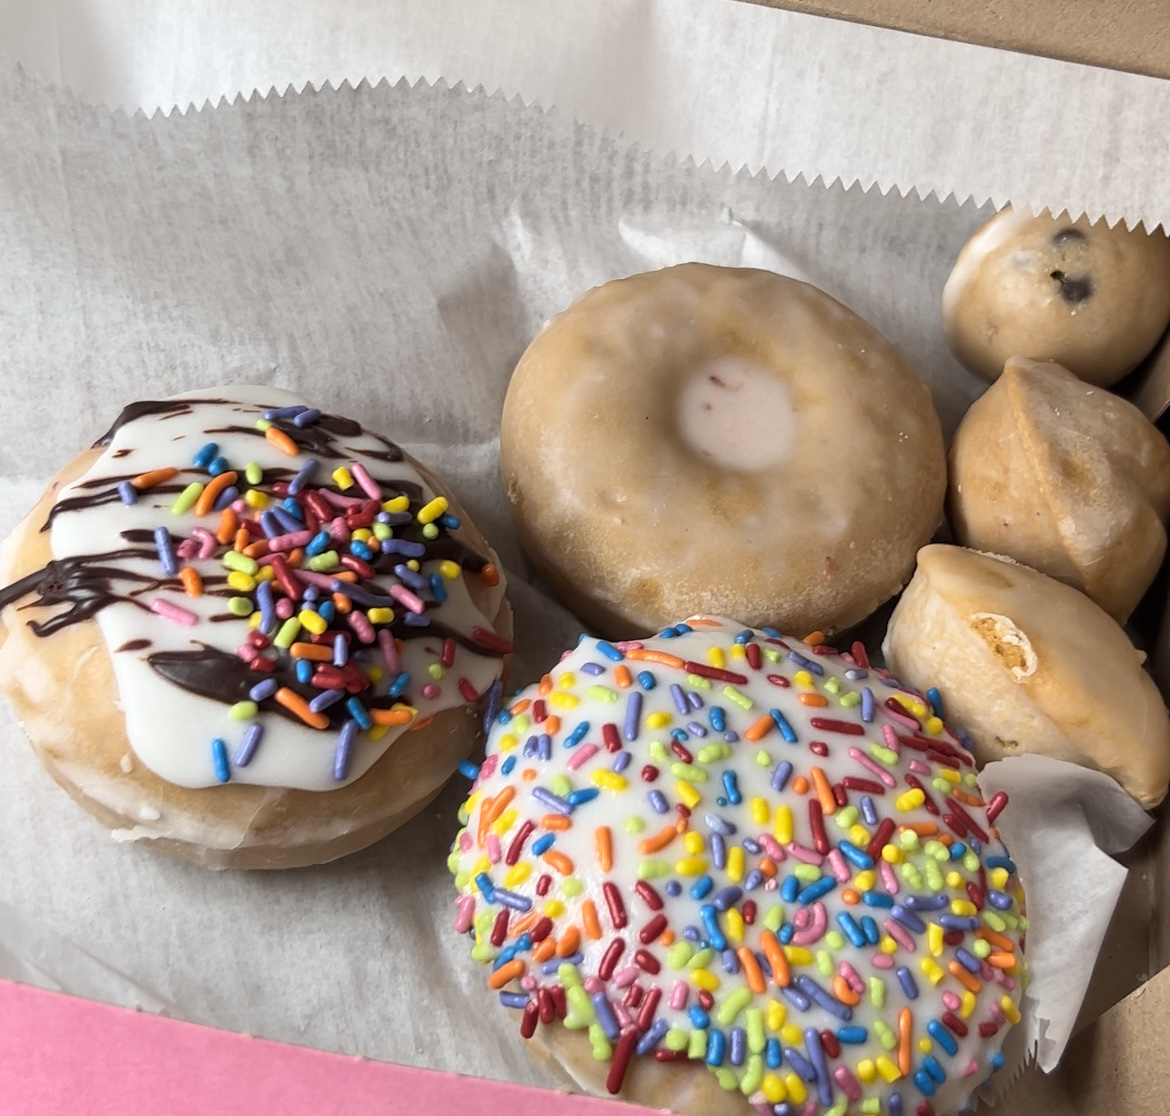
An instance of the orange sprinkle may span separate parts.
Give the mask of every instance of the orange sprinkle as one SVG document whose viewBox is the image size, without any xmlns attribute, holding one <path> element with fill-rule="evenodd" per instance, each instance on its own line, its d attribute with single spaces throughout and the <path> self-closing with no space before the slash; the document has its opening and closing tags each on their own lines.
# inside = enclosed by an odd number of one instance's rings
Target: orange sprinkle
<svg viewBox="0 0 1170 1116">
<path fill-rule="evenodd" d="M 673 930 L 668 928 L 659 936 L 659 941 L 664 948 L 667 948 L 675 943 L 675 935 Z"/>
<path fill-rule="evenodd" d="M 985 926 L 980 926 L 975 932 L 977 937 L 981 937 L 1002 952 L 1014 952 L 1014 944 L 1008 938 Z"/>
<path fill-rule="evenodd" d="M 585 899 L 582 904 L 581 909 L 582 919 L 586 934 L 590 939 L 596 941 L 603 937 L 594 901 L 590 899 Z"/>
<path fill-rule="evenodd" d="M 759 861 L 758 868 L 765 877 L 770 878 L 774 877 L 778 871 L 778 867 L 772 858 L 765 856 Z"/>
<path fill-rule="evenodd" d="M 521 776 L 522 780 L 526 782 L 531 782 L 535 780 L 536 776 L 536 771 L 532 768 L 527 768 L 522 771 Z"/>
<path fill-rule="evenodd" d="M 213 509 L 213 505 L 222 491 L 237 480 L 237 472 L 229 470 L 219 474 L 211 479 L 205 486 L 196 501 L 193 510 L 196 515 L 203 516 L 208 515 Z"/>
<path fill-rule="evenodd" d="M 653 835 L 640 840 L 638 847 L 639 853 L 645 855 L 658 852 L 667 847 L 678 834 L 676 823 L 672 823 Z"/>
<path fill-rule="evenodd" d="M 201 597 L 203 590 L 203 584 L 201 576 L 197 570 L 188 566 L 180 570 L 179 576 L 188 597 L 195 598 Z"/>
<path fill-rule="evenodd" d="M 632 676 L 628 668 L 623 664 L 618 664 L 614 669 L 614 679 L 617 686 L 622 689 L 629 688 L 632 684 Z"/>
<path fill-rule="evenodd" d="M 428 716 L 420 720 L 414 722 L 410 731 L 417 731 L 425 729 L 430 726 L 434 719 L 434 716 Z"/>
<path fill-rule="evenodd" d="M 762 739 L 775 727 L 775 723 L 770 715 L 763 715 L 744 732 L 745 739 L 752 742 L 758 741 Z"/>
<path fill-rule="evenodd" d="M 803 642 L 811 646 L 819 646 L 823 644 L 825 639 L 825 635 L 823 631 L 819 630 L 814 630 L 805 637 Z"/>
<path fill-rule="evenodd" d="M 913 1016 L 909 1008 L 903 1007 L 899 1013 L 898 1024 L 899 1035 L 898 1058 L 898 1064 L 899 1070 L 903 1076 L 909 1076 L 911 1071 L 912 1053 L 911 1047 L 912 1039 Z"/>
<path fill-rule="evenodd" d="M 277 702 L 292 712 L 307 724 L 319 730 L 323 730 L 329 727 L 329 719 L 326 714 L 313 712 L 306 701 L 294 691 L 286 687 L 280 687 L 273 696 Z"/>
<path fill-rule="evenodd" d="M 486 796 L 481 803 L 477 829 L 477 847 L 481 848 L 485 847 L 488 827 L 487 815 L 494 800 L 493 796 Z"/>
<path fill-rule="evenodd" d="M 367 712 L 374 724 L 390 726 L 409 724 L 415 715 L 408 709 L 384 709 L 370 708 Z"/>
<path fill-rule="evenodd" d="M 665 652 L 646 649 L 631 649 L 625 653 L 627 659 L 638 661 L 647 661 L 674 668 L 683 668 L 685 660 Z"/>
<path fill-rule="evenodd" d="M 294 642 L 289 649 L 290 655 L 295 658 L 321 662 L 332 661 L 333 653 L 332 648 L 326 645 L 303 642 Z"/>
<path fill-rule="evenodd" d="M 720 627 L 720 622 L 711 618 L 699 616 L 688 617 L 686 623 L 692 627 Z"/>
<path fill-rule="evenodd" d="M 512 922 L 509 927 L 509 937 L 518 937 L 529 930 L 534 927 L 540 916 L 539 912 L 534 909 L 527 912 Z"/>
<path fill-rule="evenodd" d="M 484 810 L 489 825 L 497 820 L 515 796 L 515 788 L 510 785 L 506 785 L 493 800 L 490 807 L 485 805 Z"/>
<path fill-rule="evenodd" d="M 544 731 L 554 738 L 561 730 L 561 718 L 556 715 L 548 715 L 544 724 Z"/>
<path fill-rule="evenodd" d="M 556 944 L 556 954 L 561 957 L 568 957 L 576 952 L 580 943 L 580 932 L 575 925 L 569 925 Z"/>
<path fill-rule="evenodd" d="M 548 673 L 542 676 L 539 685 L 539 693 L 541 697 L 546 697 L 554 689 L 552 678 Z"/>
<path fill-rule="evenodd" d="M 166 467 L 147 472 L 134 477 L 131 482 L 134 488 L 140 491 L 149 489 L 170 479 L 178 474 L 178 469 L 171 467 Z"/>
<path fill-rule="evenodd" d="M 829 706 L 828 699 L 820 694 L 803 692 L 798 695 L 799 702 L 807 706 L 820 708 Z"/>
<path fill-rule="evenodd" d="M 354 571 L 348 570 L 340 570 L 342 571 L 331 572 L 331 576 L 335 579 L 344 581 L 350 583 L 356 582 L 358 576 Z"/>
<path fill-rule="evenodd" d="M 930 822 L 923 822 L 919 823 L 910 823 L 899 826 L 900 831 L 913 831 L 920 837 L 937 835 L 939 833 L 937 824 Z"/>
<path fill-rule="evenodd" d="M 509 712 L 514 716 L 518 716 L 526 712 L 531 707 L 531 700 L 526 698 L 520 700 L 510 707 Z"/>
<path fill-rule="evenodd" d="M 287 564 L 292 568 L 299 568 L 302 566 L 305 556 L 304 548 L 295 548 L 286 554 L 286 558 Z"/>
<path fill-rule="evenodd" d="M 805 795 L 809 788 L 808 780 L 802 775 L 797 775 L 792 782 L 792 788 L 795 793 L 799 795 Z"/>
<path fill-rule="evenodd" d="M 595 850 L 599 866 L 603 872 L 609 872 L 612 868 L 612 832 L 608 826 L 601 826 L 596 828 L 594 832 Z"/>
<path fill-rule="evenodd" d="M 955 839 L 951 834 L 943 833 L 938 835 L 937 839 L 940 843 L 949 848 L 954 843 Z"/>
<path fill-rule="evenodd" d="M 981 982 L 970 973 L 957 961 L 952 961 L 948 966 L 948 970 L 951 974 L 958 982 L 971 992 L 976 993 L 980 991 L 982 986 Z"/>
<path fill-rule="evenodd" d="M 849 888 L 842 891 L 842 901 L 848 905 L 857 905 L 860 901 L 860 895 L 855 889 Z"/>
<path fill-rule="evenodd" d="M 241 526 L 236 530 L 232 546 L 233 549 L 241 553 L 245 547 L 249 545 L 250 541 L 250 535 L 248 531 L 245 527 Z"/>
<path fill-rule="evenodd" d="M 543 816 L 540 820 L 540 828 L 552 831 L 561 831 L 569 829 L 572 823 L 568 817 L 560 814 L 552 813 Z"/>
<path fill-rule="evenodd" d="M 517 958 L 506 963 L 490 974 L 488 983 L 491 988 L 495 990 L 501 989 L 512 980 L 520 978 L 526 971 L 525 962 Z M 270 428 L 269 433 L 276 428 Z"/>
<path fill-rule="evenodd" d="M 232 508 L 228 507 L 221 512 L 220 525 L 216 534 L 217 542 L 225 546 L 231 542 L 237 530 L 239 523 L 238 515 Z"/>
<path fill-rule="evenodd" d="M 567 855 L 554 849 L 549 849 L 542 856 L 542 860 L 548 864 L 563 875 L 567 876 L 572 874 L 574 870 L 574 863 Z"/>
<path fill-rule="evenodd" d="M 769 930 L 764 930 L 760 936 L 761 947 L 773 971 L 773 982 L 780 987 L 786 987 L 790 982 L 790 972 L 787 958 L 774 934 Z"/>
<path fill-rule="evenodd" d="M 552 936 L 545 938 L 534 947 L 533 952 L 533 958 L 536 962 L 541 963 L 550 959 L 554 955 L 556 946 Z"/>
<path fill-rule="evenodd" d="M 267 441 L 289 456 L 296 456 L 299 452 L 298 446 L 288 434 L 273 425 L 265 431 L 265 437 Z"/>
<path fill-rule="evenodd" d="M 745 945 L 737 950 L 736 955 L 740 961 L 750 990 L 757 995 L 766 992 L 766 983 L 759 965 L 752 950 Z"/>
<path fill-rule="evenodd" d="M 266 539 L 259 539 L 245 547 L 242 552 L 247 556 L 255 559 L 264 556 L 268 553 L 268 543 Z"/>
<path fill-rule="evenodd" d="M 861 997 L 850 986 L 843 976 L 837 975 L 832 982 L 832 988 L 835 997 L 843 1003 L 851 1007 L 859 1003 Z"/>
<path fill-rule="evenodd" d="M 352 609 L 352 604 L 351 599 L 339 593 L 335 593 L 331 596 L 336 611 L 343 615 L 348 614 Z"/>
<path fill-rule="evenodd" d="M 986 959 L 988 964 L 995 968 L 1006 970 L 1010 970 L 1015 968 L 1017 964 L 1017 960 L 1013 954 L 1004 952 L 992 952 Z"/>
<path fill-rule="evenodd" d="M 500 581 L 500 576 L 498 568 L 494 564 L 488 563 L 481 571 L 480 575 L 484 584 L 489 587 L 493 587 L 499 585 Z"/>
<path fill-rule="evenodd" d="M 984 807 L 986 804 L 984 800 L 978 796 L 970 793 L 954 785 L 950 792 L 957 800 L 967 805 L 977 808 Z"/>
<path fill-rule="evenodd" d="M 810 773 L 817 797 L 825 815 L 831 815 L 836 812 L 837 806 L 831 787 L 824 771 L 818 765 L 810 768 Z"/>
</svg>

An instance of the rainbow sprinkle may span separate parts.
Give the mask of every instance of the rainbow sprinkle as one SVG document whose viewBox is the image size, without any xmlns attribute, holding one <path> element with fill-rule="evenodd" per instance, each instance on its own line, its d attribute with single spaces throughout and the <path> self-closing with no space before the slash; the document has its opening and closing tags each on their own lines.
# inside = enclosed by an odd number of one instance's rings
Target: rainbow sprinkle
<svg viewBox="0 0 1170 1116">
<path fill-rule="evenodd" d="M 486 758 L 461 814 L 464 825 L 449 860 L 458 890 L 456 930 L 472 938 L 472 957 L 491 968 L 488 983 L 519 1016 L 522 1035 L 556 1023 L 586 1033 L 596 1059 L 608 1063 L 607 1089 L 619 1093 L 631 1057 L 704 1062 L 725 1089 L 741 1093 L 759 1113 L 777 1116 L 928 1116 L 955 1111 L 1003 1063 L 999 1047 L 1015 1021 L 1026 975 L 1023 897 L 1013 864 L 992 827 L 1007 798 L 982 801 L 967 748 L 941 719 L 941 701 L 907 689 L 870 664 L 860 644 L 840 654 L 817 633 L 806 643 L 699 617 L 643 642 L 613 643 L 585 638 L 556 668 L 495 715 Z"/>
</svg>

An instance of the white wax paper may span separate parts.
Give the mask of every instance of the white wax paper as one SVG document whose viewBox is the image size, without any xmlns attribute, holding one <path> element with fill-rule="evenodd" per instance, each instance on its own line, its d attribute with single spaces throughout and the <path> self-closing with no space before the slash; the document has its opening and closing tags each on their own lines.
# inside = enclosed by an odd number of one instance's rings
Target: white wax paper
<svg viewBox="0 0 1170 1116">
<path fill-rule="evenodd" d="M 0 0 L 0 48 L 38 72 L 100 101 L 149 113 L 295 85 L 426 78 L 513 94 L 625 135 L 659 152 L 787 176 L 947 196 L 1070 210 L 1155 225 L 1170 217 L 1164 183 L 1170 176 L 1170 147 L 1162 141 L 1162 123 L 1170 112 L 1170 82 L 725 0 L 209 0 L 178 7 L 168 0 Z"/>
<path fill-rule="evenodd" d="M 5 67 L 0 70 L 0 350 L 3 354 L 4 428 L 0 444 L 0 532 L 14 524 L 54 470 L 100 434 L 124 403 L 226 381 L 271 383 L 298 391 L 388 434 L 443 474 L 511 570 L 517 618 L 516 684 L 536 678 L 576 636 L 576 621 L 524 581 L 524 563 L 508 525 L 496 470 L 498 418 L 511 368 L 540 323 L 590 285 L 631 272 L 689 259 L 770 267 L 810 279 L 883 329 L 931 388 L 948 431 L 980 388 L 945 351 L 936 307 L 943 280 L 960 245 L 991 210 L 739 176 L 652 156 L 540 109 L 441 88 L 370 86 L 263 100 L 153 121 L 111 115 Z M 213 873 L 113 841 L 43 774 L 5 706 L 0 731 L 6 762 L 0 797 L 8 854 L 0 898 L 45 940 L 64 943 L 56 976 L 50 950 L 38 967 L 63 986 L 77 946 L 191 1020 L 347 1053 L 546 1086 L 555 1083 L 532 1063 L 451 925 L 453 891 L 444 863 L 464 785 L 458 782 L 392 839 L 334 865 L 278 874 Z"/>
</svg>

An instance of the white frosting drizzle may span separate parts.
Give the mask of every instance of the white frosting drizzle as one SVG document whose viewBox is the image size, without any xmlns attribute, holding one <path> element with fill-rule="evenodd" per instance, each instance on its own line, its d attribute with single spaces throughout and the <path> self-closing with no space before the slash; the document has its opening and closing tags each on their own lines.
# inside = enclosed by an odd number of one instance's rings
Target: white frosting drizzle
<svg viewBox="0 0 1170 1116">
<path fill-rule="evenodd" d="M 252 631 L 247 620 L 228 615 L 227 597 L 207 592 L 195 599 L 186 595 L 179 579 L 167 579 L 160 586 L 124 581 L 113 586 L 114 594 L 169 602 L 199 617 L 190 628 L 126 601 L 115 600 L 95 616 L 111 656 L 131 747 L 147 768 L 168 782 L 185 787 L 207 787 L 219 782 L 210 742 L 223 739 L 227 756 L 234 757 L 251 720 L 234 720 L 229 705 L 188 691 L 155 671 L 148 659 L 154 653 L 190 651 L 202 644 L 233 655 Z M 264 409 L 307 405 L 291 393 L 263 387 L 228 387 L 190 393 L 175 399 L 226 400 L 222 403 L 193 403 L 188 413 L 143 416 L 123 424 L 88 472 L 59 493 L 62 501 L 108 490 L 94 480 L 135 476 L 171 466 L 181 470 L 172 483 L 208 482 L 210 476 L 191 462 L 209 441 L 238 473 L 241 494 L 249 487 L 244 478 L 245 465 L 255 461 L 266 473 L 258 488 L 268 489 L 268 470 L 298 471 L 312 455 L 321 462 L 310 484 L 335 488 L 329 476 L 337 466 L 356 461 L 382 482 L 401 480 L 423 488 L 423 504 L 436 495 L 406 462 L 387 463 L 367 455 L 386 452 L 386 445 L 369 434 L 331 436 L 338 458 L 307 452 L 292 457 L 254 432 L 212 432 L 230 426 L 254 428 Z M 316 730 L 277 711 L 271 699 L 262 702 L 255 720 L 265 727 L 261 742 L 247 766 L 230 765 L 230 780 L 254 785 L 325 791 L 360 778 L 409 726 L 392 726 L 376 740 L 361 731 L 355 739 L 346 778 L 335 779 L 333 771 L 337 729 Z M 131 507 L 119 502 L 60 512 L 53 521 L 50 543 L 55 560 L 134 548 L 154 551 L 154 543 L 128 543 L 121 532 L 167 527 L 176 547 L 198 527 L 216 531 L 220 515 L 173 514 L 174 493 L 145 490 Z M 403 699 L 419 712 L 416 721 L 467 703 L 457 683 L 462 678 L 480 695 L 501 675 L 501 658 L 456 645 L 454 662 L 437 680 L 427 670 L 440 661 L 444 639 L 431 635 L 402 641 L 399 667 L 412 677 Z M 485 616 L 469 596 L 464 574 L 443 582 L 449 599 L 426 614 L 467 637 L 475 625 L 492 632 L 504 585 L 477 590 L 491 616 Z M 123 557 L 102 564 L 160 579 L 164 577 L 159 559 Z M 193 567 L 207 583 L 226 574 L 220 545 L 217 557 L 180 559 L 177 565 Z M 392 679 L 376 642 L 363 666 L 381 668 L 384 676 L 365 694 L 384 695 Z M 420 572 L 426 576 L 436 571 L 438 561 L 425 561 Z M 399 580 L 381 573 L 377 580 L 384 587 Z M 433 683 L 436 693 L 423 697 L 422 686 Z M 366 646 L 355 637 L 350 644 L 355 652 Z M 256 683 L 271 676 L 256 670 Z M 386 500 L 397 494 L 385 483 Z"/>
</svg>

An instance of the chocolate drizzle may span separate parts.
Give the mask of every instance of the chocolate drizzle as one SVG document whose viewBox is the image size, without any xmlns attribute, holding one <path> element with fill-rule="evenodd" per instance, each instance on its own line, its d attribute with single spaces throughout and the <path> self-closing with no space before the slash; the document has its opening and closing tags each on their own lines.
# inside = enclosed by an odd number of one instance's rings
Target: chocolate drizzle
<svg viewBox="0 0 1170 1116">
<path fill-rule="evenodd" d="M 170 400 L 140 401 L 127 405 L 109 429 L 93 443 L 95 448 L 109 445 L 116 433 L 124 426 L 141 418 L 153 415 L 161 415 L 163 419 L 192 413 L 192 409 L 198 405 L 231 405 L 231 401 L 223 399 L 168 399 Z"/>
</svg>

